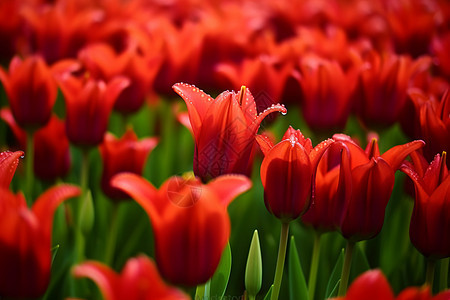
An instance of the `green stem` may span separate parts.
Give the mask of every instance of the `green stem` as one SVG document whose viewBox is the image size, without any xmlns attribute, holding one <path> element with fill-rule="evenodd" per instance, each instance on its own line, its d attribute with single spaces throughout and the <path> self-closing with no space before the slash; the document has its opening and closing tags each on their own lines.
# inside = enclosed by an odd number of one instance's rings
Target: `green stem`
<svg viewBox="0 0 450 300">
<path fill-rule="evenodd" d="M 34 175 L 33 169 L 34 165 L 34 132 L 31 130 L 27 130 L 26 133 L 27 142 L 26 147 L 27 147 L 25 155 L 26 160 L 27 158 L 25 174 L 26 178 L 26 191 L 25 189 L 26 198 L 28 206 L 30 206 L 33 202 L 33 197 Z"/>
<path fill-rule="evenodd" d="M 425 284 L 429 286 L 431 291 L 433 290 L 433 286 L 434 276 L 436 264 L 436 260 L 432 259 L 428 259 L 427 262 L 426 275 Z"/>
<path fill-rule="evenodd" d="M 448 287 L 448 280 L 449 264 L 450 258 L 443 258 L 445 259 L 441 259 L 440 269 L 440 273 L 439 290 L 440 291 L 446 290 Z"/>
<path fill-rule="evenodd" d="M 107 237 L 107 241 L 105 257 L 105 262 L 107 265 L 111 265 L 114 255 L 116 245 L 118 225 L 119 225 L 118 218 L 119 220 L 118 215 L 120 203 L 113 203 L 110 231 L 109 232 L 109 236 Z"/>
<path fill-rule="evenodd" d="M 321 234 L 316 231 L 314 234 L 314 243 L 313 250 L 312 259 L 309 277 L 308 286 L 309 299 L 312 300 L 314 299 L 315 290 L 317 277 L 318 266 L 319 262 L 320 250 L 320 242 Z"/>
<path fill-rule="evenodd" d="M 248 295 L 248 300 L 254 300 L 257 298 L 253 295 Z"/>
<path fill-rule="evenodd" d="M 209 300 L 210 296 L 210 281 L 209 279 L 206 283 L 198 286 L 197 287 L 194 300 Z"/>
<path fill-rule="evenodd" d="M 76 262 L 81 262 L 84 257 L 85 239 L 82 228 L 82 216 L 83 204 L 88 196 L 89 159 L 89 151 L 85 149 L 82 149 L 81 173 L 80 177 L 81 197 L 78 199 L 76 207 L 76 229 L 75 236 L 76 258 Z"/>
<path fill-rule="evenodd" d="M 277 262 L 274 280 L 272 293 L 271 298 L 271 300 L 277 300 L 280 292 L 282 278 L 285 260 L 289 228 L 289 223 L 282 223 L 280 238 L 278 254 Z"/>
<path fill-rule="evenodd" d="M 350 272 L 352 257 L 355 244 L 356 243 L 349 240 L 348 239 L 347 243 L 344 260 L 341 276 L 338 294 L 338 297 L 342 297 L 346 295 L 347 290 Z"/>
</svg>

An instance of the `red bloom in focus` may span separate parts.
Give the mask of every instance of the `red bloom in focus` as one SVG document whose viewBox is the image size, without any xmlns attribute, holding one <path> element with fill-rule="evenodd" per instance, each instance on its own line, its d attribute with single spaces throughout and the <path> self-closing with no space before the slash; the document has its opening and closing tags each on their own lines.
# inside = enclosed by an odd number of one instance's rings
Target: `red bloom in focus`
<svg viewBox="0 0 450 300">
<path fill-rule="evenodd" d="M 230 222 L 227 212 L 227 205 L 239 194 L 250 188 L 252 182 L 247 178 L 240 175 L 230 175 L 218 177 L 205 186 L 196 178 L 184 179 L 180 177 L 170 177 L 157 191 L 151 184 L 141 177 L 134 174 L 120 174 L 112 179 L 112 185 L 126 192 L 142 206 L 149 216 L 153 227 L 155 238 L 155 252 L 157 265 L 164 278 L 177 285 L 195 286 L 206 282 L 214 273 L 219 263 L 223 250 L 227 243 L 230 233 Z"/>
<path fill-rule="evenodd" d="M 405 106 L 407 98 L 407 89 L 411 87 L 412 81 L 417 74 L 425 71 L 429 68 L 430 60 L 428 57 L 423 57 L 413 61 L 408 56 L 398 56 L 393 54 L 380 56 L 377 52 L 373 51 L 368 53 L 365 66 L 361 71 L 355 97 L 356 95 L 355 103 L 358 116 L 366 126 L 379 126 L 386 127 L 390 126 L 399 120 L 400 114 Z"/>
<path fill-rule="evenodd" d="M 302 89 L 302 110 L 303 116 L 309 127 L 314 130 L 325 131 L 330 131 L 344 128 L 348 119 L 352 105 L 352 95 L 356 86 L 357 73 L 355 67 L 345 72 L 338 62 L 329 60 L 322 59 L 312 56 L 310 56 L 302 59 L 300 66 L 301 70 L 301 74 L 298 79 Z"/>
<path fill-rule="evenodd" d="M 0 152 L 0 189 L 8 189 L 13 177 L 19 162 L 19 158 L 23 156 L 24 153 L 21 151 L 10 152 L 9 150 L 4 152 Z"/>
<path fill-rule="evenodd" d="M 56 115 L 53 115 L 47 125 L 36 131 L 33 138 L 34 144 L 34 153 L 35 157 L 34 162 L 34 174 L 40 178 L 48 181 L 52 181 L 58 178 L 63 177 L 68 173 L 71 164 L 69 142 L 65 130 L 64 121 L 60 120 Z M 21 148 L 26 148 L 26 132 L 17 125 L 12 115 L 10 109 L 0 109 L 0 117 L 9 125 L 15 136 Z"/>
<path fill-rule="evenodd" d="M 22 61 L 19 57 L 15 56 L 12 60 L 9 67 L 9 74 L 0 67 L 0 79 L 3 83 L 14 118 L 21 128 L 28 129 L 35 129 L 46 125 L 50 118 L 57 94 L 57 86 L 50 69 L 42 58 L 38 56 L 31 56 Z"/>
<path fill-rule="evenodd" d="M 153 262 L 144 256 L 128 259 L 120 275 L 115 272 L 106 265 L 93 261 L 89 261 L 75 267 L 73 272 L 76 277 L 86 277 L 92 279 L 98 286 L 102 293 L 105 300 L 121 300 L 125 299 L 132 300 L 149 300 L 153 299 L 158 300 L 175 300 L 190 299 L 187 295 L 175 288 L 166 285 L 160 276 Z"/>
<path fill-rule="evenodd" d="M 450 238 L 448 234 L 450 230 L 449 215 L 450 217 L 450 178 L 446 162 L 446 151 L 441 157 L 438 153 L 428 167 L 424 157 L 416 152 L 411 155 L 413 163 L 405 163 L 401 170 L 407 174 L 413 181 L 415 186 L 415 202 L 410 224 L 410 238 L 412 243 L 424 256 L 428 257 L 441 258 L 450 257 Z"/>
<path fill-rule="evenodd" d="M 359 300 L 363 299 L 368 300 L 395 300 L 393 299 L 402 300 L 446 300 L 450 298 L 450 291 L 445 291 L 433 297 L 430 292 L 429 287 L 421 288 L 411 287 L 403 290 L 396 298 L 386 278 L 380 270 L 369 270 L 364 273 L 354 280 L 354 281 L 349 288 L 345 297 L 333 298 L 335 300 Z"/>
<path fill-rule="evenodd" d="M 113 176 L 122 172 L 129 172 L 141 175 L 147 158 L 150 153 L 157 144 L 159 139 L 155 138 L 146 138 L 139 141 L 132 129 L 128 129 L 124 135 L 119 140 L 112 133 L 107 133 L 103 142 L 99 147 L 100 153 L 103 160 L 103 171 L 101 181 L 101 186 L 104 193 L 109 197 L 114 200 L 126 199 L 129 196 L 117 188 L 112 187 L 110 181 Z"/>
<path fill-rule="evenodd" d="M 69 198 L 78 196 L 80 192 L 79 188 L 68 185 L 62 185 L 48 190 L 37 199 L 30 211 L 22 194 L 15 195 L 4 189 L 0 190 L 0 228 L 7 229 L 0 232 L 0 263 L 2 267 L 0 271 L 0 293 L 3 297 L 24 298 L 40 297 L 45 293 L 50 279 L 51 259 L 51 239 L 53 216 L 55 210 L 60 203 Z"/>
<path fill-rule="evenodd" d="M 205 182 L 220 175 L 234 173 L 248 175 L 250 174 L 253 161 L 253 147 L 255 143 L 255 137 L 261 122 L 269 113 L 277 111 L 287 113 L 283 105 L 273 105 L 258 115 L 254 99 L 249 90 L 244 87 L 238 93 L 226 91 L 222 93 L 215 99 L 194 86 L 182 83 L 173 85 L 174 90 L 183 98 L 187 105 L 190 122 L 195 141 L 194 164 L 193 168 L 195 175 L 199 177 Z"/>
<path fill-rule="evenodd" d="M 116 77 L 107 83 L 90 78 L 84 80 L 69 76 L 62 75 L 59 79 L 60 86 L 65 98 L 66 106 L 66 132 L 70 142 L 76 145 L 89 147 L 96 146 L 102 142 L 107 129 L 110 114 L 117 98 L 121 91 L 128 86 L 129 81 L 122 77 Z"/>
<path fill-rule="evenodd" d="M 380 155 L 376 138 L 371 140 L 365 151 L 347 136 L 342 134 L 333 135 L 335 142 L 328 150 L 327 157 L 329 161 L 328 174 L 317 176 L 317 180 L 326 180 L 317 184 L 316 188 L 322 190 L 316 192 L 314 202 L 304 218 L 305 223 L 311 223 L 314 227 L 331 230 L 333 222 L 345 238 L 358 241 L 372 238 L 380 232 L 384 221 L 385 210 L 394 186 L 395 173 L 407 155 L 423 146 L 423 141 L 415 141 L 391 148 L 382 155 Z M 332 220 L 326 219 L 332 216 Z M 319 175 L 323 170 L 318 171 Z"/>
<path fill-rule="evenodd" d="M 300 216 L 309 208 L 314 176 L 318 161 L 323 153 L 331 142 L 331 140 L 324 141 L 314 148 L 312 146 L 311 139 L 306 139 L 300 131 L 289 127 L 280 142 L 274 146 L 270 141 L 262 136 L 258 136 L 258 142 L 265 156 L 261 166 L 261 179 L 264 189 L 264 201 L 268 211 L 283 222 L 288 222 Z"/>
</svg>

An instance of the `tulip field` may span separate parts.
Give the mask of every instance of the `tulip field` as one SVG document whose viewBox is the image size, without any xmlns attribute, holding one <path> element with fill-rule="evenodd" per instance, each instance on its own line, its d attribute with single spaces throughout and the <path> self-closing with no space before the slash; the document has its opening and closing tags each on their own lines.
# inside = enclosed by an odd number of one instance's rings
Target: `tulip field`
<svg viewBox="0 0 450 300">
<path fill-rule="evenodd" d="M 61 300 L 184 300 L 324 300 L 450 300 L 450 157 L 450 2 L 446 0 L 205 0 L 0 0 L 0 300 L 20 299 Z"/>
</svg>

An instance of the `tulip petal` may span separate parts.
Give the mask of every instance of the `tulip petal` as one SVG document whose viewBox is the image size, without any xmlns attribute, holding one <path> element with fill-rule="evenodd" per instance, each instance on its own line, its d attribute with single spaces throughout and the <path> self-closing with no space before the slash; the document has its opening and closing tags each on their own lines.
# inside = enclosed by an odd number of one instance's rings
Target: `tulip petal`
<svg viewBox="0 0 450 300">
<path fill-rule="evenodd" d="M 228 206 L 231 201 L 240 194 L 243 193 L 251 188 L 252 184 L 251 180 L 245 176 L 241 175 L 224 175 L 217 177 L 208 183 L 207 186 L 209 188 L 215 193 L 217 194 L 219 199 L 224 206 Z"/>
<path fill-rule="evenodd" d="M 183 83 L 178 83 L 172 86 L 176 93 L 180 95 L 184 100 L 188 109 L 189 115 L 194 135 L 197 135 L 201 127 L 202 122 L 210 106 L 214 101 L 214 99 L 195 86 Z"/>
<path fill-rule="evenodd" d="M 70 198 L 79 196 L 81 192 L 80 188 L 66 184 L 56 186 L 49 189 L 45 192 L 37 199 L 32 208 L 33 213 L 34 213 L 39 221 L 44 233 L 50 236 L 51 234 L 53 219 L 54 212 L 60 203 Z"/>
<path fill-rule="evenodd" d="M 262 134 L 260 135 L 256 135 L 256 140 L 260 148 L 264 155 L 267 155 L 272 147 L 273 149 L 274 144 L 270 139 L 268 136 Z"/>
<path fill-rule="evenodd" d="M 160 214 L 164 208 L 165 204 L 160 202 L 158 196 L 157 191 L 153 185 L 147 181 L 142 177 L 138 175 L 130 173 L 121 173 L 111 178 L 111 185 L 123 191 L 132 197 L 147 213 L 150 217 L 153 225 L 160 224 Z"/>
<path fill-rule="evenodd" d="M 389 163 L 393 170 L 395 171 L 399 169 L 403 161 L 409 154 L 418 149 L 419 149 L 425 145 L 425 143 L 421 140 L 416 140 L 405 144 L 396 146 L 390 149 L 381 155 L 385 161 Z"/>
<path fill-rule="evenodd" d="M 348 291 L 345 300 L 359 300 L 363 299 L 368 300 L 380 300 L 378 299 L 389 300 L 394 299 L 394 295 L 392 290 L 388 282 L 385 277 L 380 270 L 371 270 L 364 273 L 357 278 L 351 285 Z"/>
<path fill-rule="evenodd" d="M 11 152 L 7 151 L 5 152 L 1 152 L 0 155 L 0 188 L 5 188 L 6 190 L 9 186 L 19 162 L 19 158 L 23 156 L 25 154 L 21 151 Z"/>
<path fill-rule="evenodd" d="M 89 278 L 95 282 L 101 291 L 105 299 L 106 300 L 121 300 L 118 298 L 116 298 L 117 293 L 116 290 L 120 285 L 119 276 L 112 270 L 107 266 L 101 263 L 93 261 L 89 261 L 77 266 L 73 269 L 73 273 L 76 278 L 85 277 Z"/>
</svg>

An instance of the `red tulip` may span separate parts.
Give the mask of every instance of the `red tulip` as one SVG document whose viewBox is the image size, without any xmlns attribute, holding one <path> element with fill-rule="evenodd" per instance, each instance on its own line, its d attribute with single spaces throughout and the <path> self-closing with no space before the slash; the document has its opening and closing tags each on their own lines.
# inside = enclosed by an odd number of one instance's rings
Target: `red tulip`
<svg viewBox="0 0 450 300">
<path fill-rule="evenodd" d="M 158 143 L 158 138 L 146 138 L 139 141 L 132 129 L 128 129 L 124 135 L 119 139 L 110 133 L 107 133 L 103 142 L 99 147 L 100 153 L 103 160 L 103 170 L 101 182 L 101 186 L 104 193 L 113 200 L 127 199 L 128 195 L 118 189 L 111 186 L 110 181 L 113 176 L 122 172 L 129 172 L 141 175 L 147 158 L 152 150 Z"/>
<path fill-rule="evenodd" d="M 161 299 L 166 300 L 177 300 L 190 299 L 187 295 L 175 288 L 166 285 L 160 276 L 152 260 L 144 256 L 128 259 L 120 275 L 115 272 L 106 265 L 93 261 L 87 261 L 75 267 L 73 271 L 74 275 L 79 278 L 86 277 L 94 281 L 98 286 L 102 293 L 105 300 L 121 300 L 125 299 L 132 300 L 149 300 L 153 299 L 157 300 Z"/>
<path fill-rule="evenodd" d="M 21 151 L 10 152 L 9 150 L 4 152 L 0 152 L 0 189 L 8 189 L 14 175 L 16 169 L 19 163 L 19 158 L 23 156 L 24 153 Z"/>
<path fill-rule="evenodd" d="M 218 65 L 216 68 L 219 75 L 223 77 L 235 88 L 239 88 L 242 83 L 255 93 L 255 100 L 257 112 L 261 112 L 278 100 L 282 98 L 284 88 L 287 80 L 293 69 L 293 64 L 287 64 L 283 65 L 279 68 L 277 68 L 275 59 L 267 56 L 263 56 L 252 59 L 246 59 L 239 65 L 223 63 Z"/>
<path fill-rule="evenodd" d="M 102 142 L 107 129 L 109 118 L 115 102 L 118 96 L 124 88 L 128 86 L 129 81 L 122 77 L 116 77 L 107 83 L 89 78 L 85 81 L 69 76 L 60 76 L 59 80 L 60 86 L 65 98 L 66 106 L 66 130 L 69 141 L 76 145 L 90 147 L 98 145 Z"/>
<path fill-rule="evenodd" d="M 258 115 L 253 97 L 249 90 L 244 87 L 238 93 L 226 91 L 222 93 L 215 99 L 194 86 L 182 83 L 173 85 L 174 90 L 184 99 L 188 108 L 189 117 L 195 141 L 194 165 L 193 167 L 195 175 L 206 181 L 221 175 L 233 173 L 249 175 L 253 160 L 253 147 L 255 143 L 255 137 L 261 122 L 269 113 L 277 111 L 287 113 L 283 105 L 273 105 Z"/>
<path fill-rule="evenodd" d="M 258 136 L 258 142 L 265 156 L 261 166 L 261 179 L 264 189 L 264 201 L 268 211 L 283 222 L 288 222 L 302 215 L 309 207 L 314 175 L 319 159 L 331 142 L 331 140 L 323 141 L 314 148 L 312 146 L 311 139 L 306 139 L 300 131 L 289 127 L 283 137 L 281 142 L 273 146 L 269 139 L 265 139 L 261 136 Z"/>
<path fill-rule="evenodd" d="M 366 126 L 378 126 L 385 127 L 390 126 L 399 120 L 400 114 L 405 106 L 407 93 L 408 88 L 412 86 L 414 76 L 427 70 L 430 64 L 430 59 L 426 56 L 413 61 L 408 56 L 398 56 L 393 54 L 381 56 L 377 52 L 373 51 L 368 54 L 365 65 L 366 67 L 361 71 L 357 88 L 355 101 L 357 113 L 359 117 Z"/>
<path fill-rule="evenodd" d="M 93 76 L 107 81 L 111 79 L 115 76 L 122 75 L 130 79 L 130 84 L 120 93 L 114 106 L 114 109 L 124 114 L 129 114 L 138 111 L 142 106 L 150 89 L 160 64 L 159 60 L 154 59 L 152 60 L 144 55 L 139 53 L 138 45 L 134 42 L 121 53 L 115 53 L 114 49 L 106 44 L 91 44 L 79 52 L 79 58 L 84 64 L 86 68 Z"/>
<path fill-rule="evenodd" d="M 300 64 L 301 74 L 298 79 L 302 89 L 302 110 L 303 116 L 309 127 L 314 130 L 325 131 L 330 131 L 344 128 L 348 119 L 352 105 L 352 95 L 356 86 L 357 78 L 356 68 L 351 68 L 346 72 L 336 61 L 326 60 L 313 56 L 303 57 Z"/>
<path fill-rule="evenodd" d="M 9 67 L 9 74 L 0 67 L 0 79 L 3 83 L 14 118 L 21 128 L 28 129 L 34 129 L 42 127 L 49 121 L 56 98 L 57 94 L 57 86 L 50 69 L 42 58 L 38 56 L 31 56 L 22 61 L 19 57 L 15 56 L 12 60 Z"/>
<path fill-rule="evenodd" d="M 226 207 L 237 195 L 247 190 L 251 185 L 251 181 L 246 177 L 239 175 L 220 176 L 204 186 L 197 178 L 184 179 L 180 177 L 171 177 L 157 190 L 148 182 L 141 177 L 134 174 L 120 174 L 112 179 L 112 186 L 120 189 L 127 193 L 141 205 L 147 213 L 152 223 L 155 237 L 155 252 L 157 265 L 163 277 L 175 284 L 193 286 L 206 282 L 214 273 L 220 260 L 222 252 L 228 241 L 230 233 L 230 223 Z"/>
<path fill-rule="evenodd" d="M 51 239 L 53 216 L 55 210 L 60 203 L 68 198 L 75 197 L 80 194 L 79 188 L 68 185 L 62 185 L 48 190 L 37 199 L 31 210 L 27 208 L 25 200 L 22 194 L 15 195 L 4 189 L 0 190 L 1 197 L 0 208 L 0 228 L 7 229 L 0 232 L 0 263 L 2 267 L 0 271 L 0 293 L 2 297 L 25 298 L 40 297 L 45 293 L 50 279 L 51 259 Z"/>
<path fill-rule="evenodd" d="M 414 164 L 407 163 L 403 165 L 401 170 L 407 174 L 413 181 L 415 186 L 415 202 L 410 224 L 410 236 L 412 244 L 426 257 L 441 258 L 450 257 L 450 238 L 448 234 L 450 227 L 449 217 L 450 215 L 450 178 L 446 162 L 446 153 L 442 154 L 442 158 L 438 153 L 428 167 L 423 165 L 424 158 L 420 154 L 416 153 L 412 155 Z"/>
<path fill-rule="evenodd" d="M 342 134 L 337 134 L 333 136 L 335 143 L 329 148 L 327 156 L 331 161 L 331 166 L 335 166 L 336 162 L 340 162 L 338 166 L 329 168 L 330 174 L 325 178 L 318 175 L 317 180 L 323 178 L 330 181 L 316 184 L 316 188 L 325 190 L 317 191 L 314 203 L 304 218 L 306 223 L 310 223 L 317 228 L 333 229 L 332 223 L 339 228 L 344 237 L 355 242 L 376 236 L 381 230 L 384 220 L 385 210 L 393 189 L 395 178 L 394 174 L 406 156 L 423 145 L 423 141 L 415 141 L 391 148 L 382 155 L 380 155 L 376 138 L 371 140 L 365 151 L 358 146 L 351 138 Z M 320 213 L 323 216 L 317 217 Z"/>
<path fill-rule="evenodd" d="M 433 297 L 430 292 L 429 287 L 422 288 L 410 287 L 404 290 L 396 297 L 395 297 L 388 281 L 380 270 L 369 270 L 364 273 L 354 280 L 354 281 L 349 288 L 345 297 L 333 298 L 335 300 L 359 300 L 363 299 L 368 300 L 395 300 L 393 299 L 402 300 L 446 300 L 450 298 L 450 291 L 445 291 Z"/>
<path fill-rule="evenodd" d="M 64 122 L 55 115 L 53 115 L 47 125 L 36 131 L 33 138 L 34 144 L 34 153 L 35 157 L 34 162 L 34 174 L 40 178 L 48 181 L 52 181 L 58 178 L 63 177 L 68 173 L 71 164 L 70 155 L 69 142 L 65 130 Z M 17 125 L 9 109 L 0 109 L 0 117 L 9 125 L 15 136 L 21 148 L 26 148 L 26 132 Z"/>
<path fill-rule="evenodd" d="M 420 122 L 421 136 L 427 144 L 424 150 L 428 157 L 432 157 L 435 153 L 440 153 L 443 151 L 450 151 L 450 92 L 447 90 L 440 101 L 434 101 L 430 99 L 422 104 L 420 108 Z M 416 94 L 413 96 L 420 96 Z"/>
</svg>

